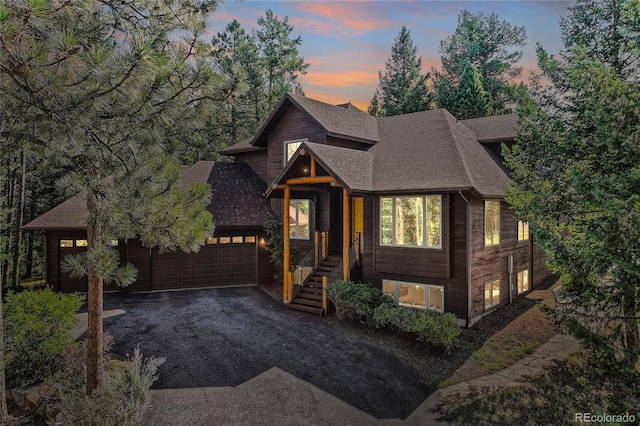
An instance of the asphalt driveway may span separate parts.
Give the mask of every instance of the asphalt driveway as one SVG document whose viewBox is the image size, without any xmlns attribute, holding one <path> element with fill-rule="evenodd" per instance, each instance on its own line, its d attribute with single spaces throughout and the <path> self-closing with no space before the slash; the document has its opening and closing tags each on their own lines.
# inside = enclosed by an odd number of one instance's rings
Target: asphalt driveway
<svg viewBox="0 0 640 426">
<path fill-rule="evenodd" d="M 160 378 L 153 387 L 157 389 L 174 388 L 236 386 L 276 366 L 307 382 L 378 418 L 405 418 L 434 391 L 419 380 L 419 375 L 394 355 L 369 340 L 313 315 L 289 310 L 255 287 L 236 288 L 193 290 L 144 294 L 111 293 L 105 295 L 104 310 L 123 309 L 125 313 L 104 320 L 105 330 L 115 337 L 114 353 L 121 356 L 131 353 L 138 343 L 144 355 L 162 356 L 168 358 L 160 370 Z"/>
</svg>

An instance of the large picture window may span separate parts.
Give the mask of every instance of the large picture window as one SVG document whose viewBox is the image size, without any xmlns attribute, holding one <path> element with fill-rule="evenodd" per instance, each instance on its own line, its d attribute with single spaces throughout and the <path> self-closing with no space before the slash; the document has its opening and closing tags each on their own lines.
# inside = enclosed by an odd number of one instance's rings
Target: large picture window
<svg viewBox="0 0 640 426">
<path fill-rule="evenodd" d="M 485 246 L 500 245 L 500 201 L 496 200 L 485 200 L 484 224 L 485 236 Z"/>
<path fill-rule="evenodd" d="M 436 248 L 441 248 L 441 209 L 442 199 L 441 195 L 423 196 L 380 197 L 380 241 L 382 245 Z"/>
<path fill-rule="evenodd" d="M 284 162 L 285 166 L 286 164 L 293 156 L 302 143 L 307 141 L 307 139 L 301 139 L 297 140 L 291 141 L 286 141 L 284 144 L 284 150 L 285 148 L 284 157 Z"/>
<path fill-rule="evenodd" d="M 289 233 L 290 238 L 295 239 L 310 239 L 310 207 L 311 205 L 310 200 L 290 200 L 289 212 L 290 216 Z"/>
<path fill-rule="evenodd" d="M 440 286 L 405 282 L 388 280 L 383 280 L 383 293 L 392 296 L 400 305 L 424 309 L 428 308 L 443 312 L 444 308 L 444 287 Z"/>
</svg>

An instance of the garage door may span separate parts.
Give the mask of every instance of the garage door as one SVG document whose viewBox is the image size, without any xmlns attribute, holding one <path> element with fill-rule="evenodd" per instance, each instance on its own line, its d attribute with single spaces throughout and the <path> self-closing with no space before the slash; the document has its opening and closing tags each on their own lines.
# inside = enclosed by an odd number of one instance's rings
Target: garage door
<svg viewBox="0 0 640 426">
<path fill-rule="evenodd" d="M 152 254 L 151 265 L 151 289 L 156 290 L 218 286 L 253 284 L 257 283 L 256 270 L 256 236 L 230 236 L 209 238 L 199 252 L 190 254 L 182 253 L 168 253 L 160 254 L 156 251 Z"/>
</svg>

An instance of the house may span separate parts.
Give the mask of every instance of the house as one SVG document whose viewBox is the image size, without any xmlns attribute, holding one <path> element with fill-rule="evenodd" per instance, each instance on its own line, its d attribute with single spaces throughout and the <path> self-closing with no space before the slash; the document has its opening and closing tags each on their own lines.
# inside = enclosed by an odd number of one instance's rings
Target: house
<svg viewBox="0 0 640 426">
<path fill-rule="evenodd" d="M 222 153 L 236 158 L 234 163 L 198 163 L 184 173 L 213 184 L 214 198 L 210 207 L 217 228 L 211 244 L 205 244 L 200 254 L 159 254 L 132 241 L 122 244 L 121 257 L 137 265 L 141 277 L 132 289 L 141 291 L 205 285 L 242 284 L 271 280 L 273 273 L 261 242 L 265 237 L 261 229 L 265 208 L 280 215 L 283 226 L 285 251 L 284 300 L 290 307 L 317 313 L 327 312 L 323 285 L 335 278 L 363 281 L 378 287 L 404 305 L 453 313 L 468 326 L 496 307 L 529 291 L 547 276 L 544 255 L 534 244 L 526 223 L 516 221 L 504 198 L 506 185 L 511 181 L 499 155 L 502 143 L 514 143 L 516 119 L 515 114 L 460 121 L 443 109 L 375 119 L 349 103 L 335 106 L 293 94 L 285 95 L 255 136 L 225 149 Z M 79 202 L 71 199 L 24 227 L 48 230 L 48 280 L 60 290 L 81 289 L 81 282 L 71 285 L 58 266 L 62 254 L 82 249 L 82 216 Z M 293 264 L 290 255 L 292 247 L 307 254 L 299 264 Z M 217 173 L 228 173 L 228 179 L 212 178 Z M 74 223 L 62 223 L 63 217 Z M 294 292 L 294 284 L 302 288 Z"/>
</svg>

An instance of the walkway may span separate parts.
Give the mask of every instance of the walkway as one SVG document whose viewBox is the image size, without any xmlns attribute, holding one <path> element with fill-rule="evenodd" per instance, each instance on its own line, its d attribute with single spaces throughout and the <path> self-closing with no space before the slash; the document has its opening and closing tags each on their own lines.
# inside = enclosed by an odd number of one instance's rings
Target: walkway
<svg viewBox="0 0 640 426">
<path fill-rule="evenodd" d="M 526 376 L 537 375 L 541 373 L 544 367 L 549 366 L 554 360 L 564 360 L 568 359 L 570 355 L 581 350 L 581 345 L 574 337 L 564 334 L 557 334 L 544 344 L 539 347 L 534 353 L 520 360 L 513 365 L 493 374 L 452 385 L 439 391 L 444 397 L 454 394 L 468 393 L 471 388 L 494 388 L 514 386 L 518 386 L 523 384 L 522 379 Z"/>
<path fill-rule="evenodd" d="M 524 376 L 538 374 L 555 360 L 564 360 L 581 349 L 579 342 L 571 336 L 558 334 L 541 346 L 532 354 L 500 372 L 447 387 L 431 395 L 404 420 L 398 418 L 378 419 L 305 381 L 276 367 L 236 387 L 225 387 L 151 390 L 138 425 L 209 425 L 213 424 L 240 425 L 343 425 L 451 425 L 449 421 L 441 420 L 437 407 L 447 395 L 468 393 L 472 387 L 489 390 L 502 387 L 522 385 Z"/>
</svg>

